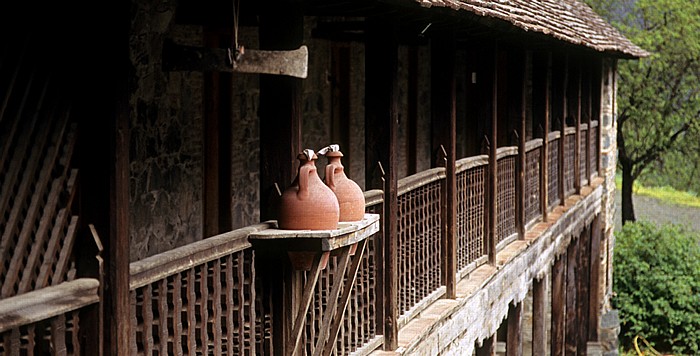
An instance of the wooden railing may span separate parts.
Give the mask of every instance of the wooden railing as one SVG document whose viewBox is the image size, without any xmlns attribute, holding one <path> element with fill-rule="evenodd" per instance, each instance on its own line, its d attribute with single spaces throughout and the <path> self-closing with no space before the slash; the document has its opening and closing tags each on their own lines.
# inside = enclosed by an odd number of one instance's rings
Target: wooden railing
<svg viewBox="0 0 700 356">
<path fill-rule="evenodd" d="M 576 130 L 572 127 L 568 127 L 565 129 L 564 148 L 564 186 L 564 190 L 565 196 L 569 196 L 575 192 L 575 167 L 574 169 L 576 147 L 575 134 Z"/>
<path fill-rule="evenodd" d="M 525 225 L 527 226 L 542 216 L 541 206 L 540 202 L 542 198 L 540 190 L 540 162 L 542 155 L 542 139 L 534 139 L 526 143 L 526 164 L 524 172 L 525 176 L 524 197 L 524 203 L 525 215 L 524 213 Z"/>
<path fill-rule="evenodd" d="M 0 355 L 32 355 L 37 354 L 68 355 L 79 355 L 84 352 L 81 348 L 81 319 L 83 311 L 99 302 L 99 281 L 95 279 L 77 279 L 4 299 L 0 303 Z M 90 340 L 96 344 L 98 340 Z"/>
<path fill-rule="evenodd" d="M 402 179 L 398 182 L 398 220 L 398 298 L 399 314 L 403 315 L 404 319 L 409 318 L 406 314 L 428 297 L 439 298 L 441 284 L 441 262 L 440 243 L 442 231 L 441 210 L 441 184 L 445 184 L 445 168 L 433 168 Z"/>
<path fill-rule="evenodd" d="M 263 223 L 222 234 L 131 263 L 130 267 L 131 331 L 131 354 L 173 354 L 177 355 L 240 354 L 270 354 L 272 329 L 269 310 L 256 282 L 255 255 L 247 238 L 250 233 L 268 228 L 269 224 Z"/>
<path fill-rule="evenodd" d="M 486 261 L 486 252 L 484 244 L 485 210 L 485 201 L 487 188 L 488 156 L 483 155 L 461 159 L 456 162 L 457 200 L 457 268 L 461 277 Z"/>
<path fill-rule="evenodd" d="M 579 180 L 582 186 L 588 184 L 588 180 L 590 175 L 587 171 L 587 149 L 589 146 L 588 139 L 589 141 L 588 129 L 588 125 L 583 123 L 580 127 L 580 140 L 578 150 L 579 148 Z"/>
<path fill-rule="evenodd" d="M 589 131 L 589 142 L 588 146 L 589 150 L 589 158 L 590 162 L 589 165 L 591 172 L 589 172 L 589 179 L 598 175 L 599 142 L 598 121 L 591 121 Z"/>
<path fill-rule="evenodd" d="M 516 162 L 518 151 L 518 147 L 502 147 L 497 150 L 498 177 L 497 200 L 497 246 L 501 247 L 517 237 L 516 214 Z"/>
<path fill-rule="evenodd" d="M 550 209 L 555 206 L 558 205 L 561 200 L 558 187 L 559 185 L 559 171 L 560 167 L 559 152 L 559 141 L 561 138 L 559 130 L 549 133 L 548 140 L 549 141 L 548 148 L 548 202 L 548 206 Z"/>
</svg>

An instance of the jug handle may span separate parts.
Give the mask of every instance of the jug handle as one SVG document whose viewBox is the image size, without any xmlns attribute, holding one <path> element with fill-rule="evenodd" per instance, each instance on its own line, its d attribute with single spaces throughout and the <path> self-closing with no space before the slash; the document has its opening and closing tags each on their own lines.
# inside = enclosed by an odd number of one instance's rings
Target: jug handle
<svg viewBox="0 0 700 356">
<path fill-rule="evenodd" d="M 302 165 L 299 169 L 299 179 L 298 183 L 299 185 L 299 189 L 297 195 L 300 199 L 304 199 L 308 197 L 309 194 L 308 187 L 309 176 L 313 167 L 308 165 Z"/>
<path fill-rule="evenodd" d="M 334 178 L 336 167 L 337 169 L 336 165 L 332 164 L 328 164 L 325 168 L 325 172 L 326 184 L 333 190 L 335 190 L 335 180 Z"/>
</svg>

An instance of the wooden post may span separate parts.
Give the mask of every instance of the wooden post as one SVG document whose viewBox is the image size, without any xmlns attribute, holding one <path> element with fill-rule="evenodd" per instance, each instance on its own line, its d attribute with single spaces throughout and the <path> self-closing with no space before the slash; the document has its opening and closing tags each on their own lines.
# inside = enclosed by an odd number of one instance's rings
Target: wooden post
<svg viewBox="0 0 700 356">
<path fill-rule="evenodd" d="M 495 335 L 492 336 L 484 340 L 481 347 L 477 347 L 476 352 L 476 356 L 495 356 L 496 354 L 496 339 Z"/>
<path fill-rule="evenodd" d="M 231 226 L 231 95 L 232 77 L 230 73 L 214 72 L 204 72 L 204 79 L 204 157 L 204 175 L 203 180 L 204 186 L 203 203 L 204 207 L 203 236 L 208 237 L 230 230 Z M 204 42 L 208 47 L 217 48 L 230 44 L 230 35 L 222 35 L 221 31 L 205 28 L 204 33 Z"/>
<path fill-rule="evenodd" d="M 581 125 L 581 111 L 582 89 L 581 80 L 582 82 L 582 73 L 580 61 L 576 61 L 577 76 L 576 91 L 576 97 L 575 130 L 574 166 L 574 185 L 576 194 L 580 194 L 582 182 L 581 180 L 580 163 Z"/>
<path fill-rule="evenodd" d="M 488 218 L 488 262 L 492 265 L 496 265 L 496 243 L 498 234 L 497 227 L 497 182 L 497 149 L 498 145 L 497 140 L 498 135 L 497 131 L 498 121 L 498 104 L 499 54 L 499 48 L 497 43 L 494 47 L 493 67 L 492 100 L 492 109 L 489 158 L 489 167 Z"/>
<path fill-rule="evenodd" d="M 601 237 L 602 231 L 601 226 L 600 215 L 597 215 L 592 222 L 591 231 L 590 271 L 589 307 L 589 314 L 588 339 L 591 341 L 598 341 L 598 329 L 600 306 L 600 294 L 601 288 L 600 283 Z"/>
<path fill-rule="evenodd" d="M 548 139 L 550 128 L 550 110 L 552 67 L 552 53 L 548 51 L 547 56 L 545 95 L 545 105 L 543 135 L 543 141 L 540 166 L 540 191 L 541 199 L 540 203 L 541 207 L 542 219 L 546 223 L 548 216 L 548 206 L 549 168 L 549 146 Z"/>
<path fill-rule="evenodd" d="M 456 174 L 455 170 L 456 150 L 456 97 L 455 66 L 455 42 L 454 31 L 451 30 L 433 37 L 431 41 L 431 86 L 432 90 L 431 105 L 432 117 L 431 122 L 433 130 L 432 143 L 433 152 L 439 157 L 443 157 L 443 149 L 447 156 L 434 163 L 434 166 L 445 166 L 446 172 L 444 195 L 443 230 L 441 247 L 443 280 L 446 287 L 446 297 L 453 299 L 456 295 L 456 275 L 457 271 L 456 250 Z"/>
<path fill-rule="evenodd" d="M 384 187 L 384 218 L 383 255 L 384 273 L 383 280 L 384 318 L 381 322 L 380 330 L 384 335 L 384 350 L 395 350 L 398 346 L 398 288 L 397 261 L 398 257 L 397 234 L 398 177 L 396 157 L 398 153 L 396 141 L 398 126 L 397 96 L 398 90 L 397 74 L 398 62 L 398 47 L 395 34 L 395 26 L 386 19 L 370 18 L 368 22 L 366 46 L 366 79 L 365 83 L 366 113 L 365 119 L 366 165 L 366 189 Z M 380 162 L 384 170 L 383 176 L 377 162 Z"/>
<path fill-rule="evenodd" d="M 580 326 L 577 319 L 577 298 L 578 294 L 577 273 L 578 248 L 580 242 L 580 238 L 572 239 L 567 249 L 567 262 L 565 276 L 566 302 L 565 323 L 565 355 L 577 355 L 577 331 Z"/>
<path fill-rule="evenodd" d="M 535 279 L 533 282 L 533 303 L 532 348 L 532 355 L 546 355 L 546 302 L 547 298 L 546 287 L 546 278 L 541 279 Z"/>
<path fill-rule="evenodd" d="M 560 205 L 565 205 L 566 198 L 565 183 L 565 145 L 566 137 L 565 133 L 566 123 L 566 117 L 568 113 L 567 108 L 567 95 L 569 64 L 568 54 L 565 58 L 564 71 L 562 78 L 563 84 L 562 88 L 563 92 L 562 101 L 562 118 L 561 116 L 559 131 L 560 129 L 559 149 L 558 156 L 559 154 L 558 189 L 560 200 Z"/>
<path fill-rule="evenodd" d="M 522 322 L 522 303 L 519 303 L 513 307 L 513 305 L 509 306 L 507 321 L 506 356 L 522 356 L 522 337 L 521 339 L 522 330 L 521 326 Z"/>
<path fill-rule="evenodd" d="M 290 184 L 296 173 L 298 163 L 296 157 L 301 151 L 301 104 L 302 100 L 301 79 L 285 76 L 261 74 L 260 79 L 260 150 L 260 220 L 276 219 L 276 207 L 278 195 L 276 186 L 282 191 Z M 259 17 L 259 38 L 260 48 L 266 50 L 288 50 L 297 49 L 303 42 L 303 14 L 298 6 L 277 4 Z M 284 295 L 285 291 L 290 292 L 293 288 L 288 286 L 296 286 L 294 273 L 286 269 L 266 268 L 268 283 L 275 283 L 269 288 L 272 304 L 274 347 L 279 352 L 292 352 L 284 349 L 292 332 L 288 325 L 288 320 L 292 320 L 294 300 L 292 294 Z"/>
<path fill-rule="evenodd" d="M 417 152 L 418 143 L 417 139 L 418 131 L 418 113 L 420 100 L 418 87 L 419 67 L 418 49 L 416 45 L 408 48 L 408 109 L 407 117 L 408 125 L 407 166 L 407 174 L 411 175 L 417 173 L 418 169 L 417 160 L 418 155 Z"/>
<path fill-rule="evenodd" d="M 564 337 L 566 298 L 565 280 L 567 255 L 563 254 L 556 259 L 552 269 L 552 275 L 551 318 L 551 356 L 560 356 L 564 355 Z"/>
<path fill-rule="evenodd" d="M 577 356 L 586 356 L 587 345 L 589 330 L 589 301 L 590 279 L 589 275 L 590 267 L 590 236 L 591 232 L 588 225 L 582 232 L 579 238 L 577 264 L 577 275 L 576 273 L 577 284 Z"/>
<path fill-rule="evenodd" d="M 275 183 L 282 192 L 296 176 L 297 156 L 301 151 L 301 104 L 302 98 L 301 79 L 285 76 L 261 74 L 260 79 L 260 153 L 260 210 L 261 220 L 276 219 L 274 208 L 278 195 Z M 286 6 L 278 4 L 260 16 L 260 48 L 266 50 L 290 50 L 298 48 L 303 43 L 303 15 L 299 6 Z"/>
<path fill-rule="evenodd" d="M 586 85 L 582 92 L 586 93 L 586 99 L 584 104 L 586 109 L 586 115 L 585 115 L 587 127 L 588 129 L 586 134 L 585 165 L 585 176 L 588 180 L 591 186 L 592 168 L 590 165 L 590 146 L 592 143 L 590 138 L 591 138 L 592 129 L 591 124 L 593 112 L 592 111 L 592 93 L 593 95 L 592 86 L 592 67 L 589 63 L 586 67 L 586 74 L 584 84 Z"/>
<path fill-rule="evenodd" d="M 526 160 L 526 147 L 527 133 L 526 129 L 527 111 L 527 91 L 528 93 L 527 73 L 530 68 L 528 64 L 532 58 L 532 53 L 528 50 L 523 58 L 523 73 L 521 93 L 520 123 L 519 128 L 518 155 L 518 161 L 516 179 L 517 179 L 516 192 L 517 214 L 516 219 L 516 223 L 519 239 L 525 239 L 525 182 Z"/>
</svg>

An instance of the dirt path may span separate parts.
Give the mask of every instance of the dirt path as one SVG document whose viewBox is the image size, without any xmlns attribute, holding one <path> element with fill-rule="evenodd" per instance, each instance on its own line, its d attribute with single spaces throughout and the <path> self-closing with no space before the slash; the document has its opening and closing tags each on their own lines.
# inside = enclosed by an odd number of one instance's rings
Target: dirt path
<svg viewBox="0 0 700 356">
<path fill-rule="evenodd" d="M 633 197 L 636 216 L 638 220 L 647 220 L 658 224 L 673 223 L 685 225 L 694 230 L 700 232 L 700 208 L 689 207 L 680 205 L 670 204 L 650 197 L 634 195 Z M 621 226 L 621 219 L 620 215 L 621 207 L 621 201 L 620 192 L 617 190 L 616 199 L 615 225 L 618 230 Z"/>
</svg>

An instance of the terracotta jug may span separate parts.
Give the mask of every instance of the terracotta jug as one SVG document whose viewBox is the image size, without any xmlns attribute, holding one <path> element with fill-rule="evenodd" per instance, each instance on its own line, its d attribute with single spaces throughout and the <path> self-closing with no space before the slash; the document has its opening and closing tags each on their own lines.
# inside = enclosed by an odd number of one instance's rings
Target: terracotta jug
<svg viewBox="0 0 700 356">
<path fill-rule="evenodd" d="M 344 167 L 341 162 L 343 155 L 340 151 L 338 145 L 331 145 L 318 152 L 324 155 L 329 159 L 325 169 L 325 176 L 324 181 L 336 195 L 340 209 L 340 216 L 339 220 L 344 222 L 351 221 L 358 221 L 363 219 L 365 211 L 365 201 L 362 189 L 352 180 L 347 177 L 344 171 Z"/>
<path fill-rule="evenodd" d="M 315 163 L 317 157 L 313 150 L 308 149 L 298 156 L 300 163 L 298 174 L 291 186 L 284 191 L 281 197 L 278 213 L 278 225 L 279 229 L 298 230 L 329 230 L 336 229 L 339 219 L 339 204 L 332 190 L 324 184 L 318 175 Z"/>
</svg>

